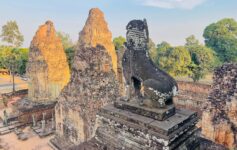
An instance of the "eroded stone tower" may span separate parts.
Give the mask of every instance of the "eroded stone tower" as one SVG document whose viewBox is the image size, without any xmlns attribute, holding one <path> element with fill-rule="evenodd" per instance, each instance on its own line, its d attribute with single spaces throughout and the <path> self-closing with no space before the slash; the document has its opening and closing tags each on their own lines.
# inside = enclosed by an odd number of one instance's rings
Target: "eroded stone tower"
<svg viewBox="0 0 237 150">
<path fill-rule="evenodd" d="M 84 28 L 80 33 L 80 37 L 78 47 L 75 53 L 74 60 L 72 67 L 71 79 L 68 85 L 64 89 L 58 99 L 58 102 L 55 109 L 56 121 L 56 138 L 51 142 L 55 145 L 58 145 L 61 149 L 82 143 L 90 139 L 94 136 L 97 127 L 96 120 L 96 115 L 100 108 L 116 100 L 119 96 L 119 91 L 115 73 L 113 69 L 113 57 L 111 57 L 111 50 L 114 50 L 111 41 L 111 34 L 107 28 L 107 25 L 104 20 L 103 15 L 99 9 L 92 9 L 89 14 L 88 20 Z M 98 19 L 97 21 L 93 19 Z"/>
<path fill-rule="evenodd" d="M 55 101 L 64 87 L 69 81 L 70 77 L 69 67 L 67 62 L 66 55 L 63 48 L 61 40 L 57 35 L 53 24 L 51 21 L 47 21 L 45 24 L 40 26 L 33 39 L 31 43 L 29 55 L 29 60 L 27 68 L 27 73 L 29 77 L 29 100 L 46 103 L 48 102 Z"/>
<path fill-rule="evenodd" d="M 109 29 L 106 21 L 105 20 L 103 12 L 99 9 L 98 8 L 94 8 L 90 10 L 88 18 L 84 27 L 82 31 L 80 32 L 79 37 L 79 44 L 84 45 L 90 46 L 92 47 L 96 47 L 98 44 L 104 46 L 110 56 L 112 60 L 112 64 L 114 72 L 117 74 L 117 56 L 114 45 L 112 41 L 112 34 Z"/>
</svg>

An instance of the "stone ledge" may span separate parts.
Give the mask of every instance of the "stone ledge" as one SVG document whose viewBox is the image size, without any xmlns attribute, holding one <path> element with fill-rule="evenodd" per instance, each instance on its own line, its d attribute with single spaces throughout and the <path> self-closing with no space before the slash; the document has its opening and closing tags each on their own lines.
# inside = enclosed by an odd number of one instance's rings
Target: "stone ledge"
<svg viewBox="0 0 237 150">
<path fill-rule="evenodd" d="M 105 145 L 109 147 L 120 149 L 122 148 L 132 150 L 144 150 L 157 149 L 155 150 L 162 149 L 179 149 L 180 145 L 185 147 L 188 145 L 193 145 L 198 142 L 193 134 L 196 132 L 195 123 L 187 124 L 189 126 L 183 126 L 183 128 L 179 128 L 172 138 L 168 136 L 163 135 L 153 130 L 138 124 L 119 118 L 113 116 L 108 114 L 102 114 L 97 117 L 102 123 L 97 130 L 96 134 L 96 138 L 100 143 Z"/>
<path fill-rule="evenodd" d="M 185 110 L 177 110 L 175 115 L 172 116 L 168 119 L 164 121 L 160 121 L 156 120 L 136 114 L 123 110 L 116 108 L 111 105 L 108 105 L 101 109 L 99 114 L 97 115 L 109 119 L 110 119 L 123 124 L 127 124 L 129 126 L 136 129 L 136 128 L 149 131 L 157 134 L 157 136 L 161 137 L 164 139 L 170 140 L 175 137 L 176 134 L 183 132 L 187 129 L 194 127 L 198 119 L 196 113 L 191 111 Z"/>
<path fill-rule="evenodd" d="M 114 106 L 117 108 L 124 110 L 141 115 L 147 117 L 157 120 L 159 120 L 161 121 L 166 119 L 175 114 L 175 109 L 174 105 L 167 105 L 166 108 L 149 108 L 144 106 L 140 106 L 137 101 L 132 101 L 128 102 L 122 101 L 118 101 L 114 103 Z"/>
</svg>

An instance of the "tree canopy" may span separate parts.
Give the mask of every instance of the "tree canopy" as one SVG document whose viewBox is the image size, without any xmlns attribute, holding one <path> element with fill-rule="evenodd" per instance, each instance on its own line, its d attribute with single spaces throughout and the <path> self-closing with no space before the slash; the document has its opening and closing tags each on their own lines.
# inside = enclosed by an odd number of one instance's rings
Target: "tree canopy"
<svg viewBox="0 0 237 150">
<path fill-rule="evenodd" d="M 65 52 L 67 57 L 67 61 L 69 65 L 69 68 L 71 68 L 73 61 L 75 50 L 75 46 L 69 35 L 69 34 L 62 32 L 57 32 L 58 37 L 61 39 L 63 46 Z"/>
<path fill-rule="evenodd" d="M 148 47 L 148 51 L 150 56 L 154 63 L 155 61 L 156 63 L 157 54 L 157 50 L 156 45 L 153 41 L 152 39 L 149 39 Z"/>
<path fill-rule="evenodd" d="M 74 44 L 72 40 L 69 35 L 69 34 L 62 32 L 57 32 L 57 36 L 61 39 L 64 49 L 66 49 L 70 48 L 74 46 Z"/>
<path fill-rule="evenodd" d="M 163 42 L 160 44 L 158 44 L 157 49 L 157 63 L 159 67 L 173 76 L 181 76 L 188 75 L 191 73 L 188 67 L 191 63 L 191 58 L 189 53 L 187 49 L 183 46 L 171 47 L 167 42 Z"/>
<path fill-rule="evenodd" d="M 120 36 L 119 37 L 115 37 L 113 40 L 114 46 L 115 44 L 115 49 L 118 50 L 119 50 L 124 47 L 124 42 L 125 44 L 126 40 L 124 37 Z"/>
<path fill-rule="evenodd" d="M 24 40 L 24 38 L 22 34 L 20 32 L 16 21 L 9 21 L 4 25 L 2 27 L 2 32 L 0 36 L 1 37 L 3 42 L 5 42 L 9 44 L 9 46 L 14 47 L 20 47 L 22 44 Z"/>
<path fill-rule="evenodd" d="M 212 70 L 215 65 L 215 54 L 213 50 L 199 43 L 199 41 L 194 37 L 196 36 L 192 35 L 187 38 L 186 37 L 186 42 L 185 46 L 186 48 L 189 52 L 191 57 L 192 63 L 193 64 L 189 65 L 190 71 L 193 73 L 189 76 L 195 81 L 197 81 L 204 77 L 205 77 L 206 74 Z"/>
<path fill-rule="evenodd" d="M 29 49 L 25 48 L 20 48 L 4 47 L 0 47 L 0 68 L 4 68 L 7 69 L 12 72 L 17 73 L 22 75 L 23 74 L 26 72 L 26 65 L 28 61 L 28 57 Z"/>
<path fill-rule="evenodd" d="M 211 24 L 205 28 L 203 36 L 204 36 L 206 45 L 214 50 L 217 54 L 217 55 L 222 62 L 237 62 L 237 23 L 234 19 L 228 18 L 226 18 L 214 23 Z"/>
</svg>

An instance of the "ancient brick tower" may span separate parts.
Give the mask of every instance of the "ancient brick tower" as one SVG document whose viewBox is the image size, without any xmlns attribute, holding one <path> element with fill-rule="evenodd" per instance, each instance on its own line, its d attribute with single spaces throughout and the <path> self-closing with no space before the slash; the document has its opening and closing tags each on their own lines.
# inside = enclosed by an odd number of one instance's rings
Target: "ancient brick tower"
<svg viewBox="0 0 237 150">
<path fill-rule="evenodd" d="M 30 79 L 29 82 L 29 100 L 45 103 L 55 101 L 64 87 L 69 81 L 70 77 L 69 68 L 66 57 L 61 40 L 56 34 L 56 31 L 52 22 L 48 20 L 45 24 L 40 26 L 33 39 L 31 43 L 29 54 L 29 60 L 27 68 L 27 73 Z"/>
<path fill-rule="evenodd" d="M 114 45 L 112 41 L 112 34 L 109 29 L 106 21 L 105 20 L 103 12 L 99 9 L 98 8 L 94 8 L 90 10 L 88 18 L 84 27 L 82 31 L 80 32 L 79 37 L 79 44 L 87 46 L 95 47 L 98 45 L 103 45 L 108 52 L 112 60 L 112 66 L 115 73 L 116 75 L 117 73 L 117 56 Z"/>
<path fill-rule="evenodd" d="M 76 50 L 72 67 L 71 79 L 68 85 L 64 89 L 58 99 L 58 102 L 55 109 L 56 121 L 56 138 L 52 142 L 63 150 L 73 145 L 76 145 L 91 139 L 94 135 L 97 127 L 96 120 L 96 115 L 100 108 L 115 101 L 119 96 L 119 91 L 114 68 L 114 58 L 111 54 L 111 50 L 114 50 L 112 43 L 112 38 L 106 24 L 102 13 L 99 9 L 95 8 L 90 11 L 86 25 L 80 33 L 80 37 L 77 49 Z"/>
</svg>

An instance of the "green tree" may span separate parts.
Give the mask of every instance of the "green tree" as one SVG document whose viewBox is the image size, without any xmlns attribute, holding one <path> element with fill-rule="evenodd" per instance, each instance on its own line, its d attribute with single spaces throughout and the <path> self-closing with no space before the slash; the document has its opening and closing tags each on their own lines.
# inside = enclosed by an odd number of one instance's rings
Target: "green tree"
<svg viewBox="0 0 237 150">
<path fill-rule="evenodd" d="M 162 42 L 161 44 L 158 44 L 157 48 L 158 54 L 157 63 L 160 68 L 168 73 L 173 76 L 181 76 L 190 75 L 191 73 L 189 69 L 189 65 L 191 64 L 191 58 L 189 52 L 184 46 L 172 47 L 166 42 Z"/>
<path fill-rule="evenodd" d="M 237 62 L 237 23 L 234 19 L 228 18 L 226 18 L 214 23 L 211 24 L 205 28 L 203 36 L 204 36 L 206 45 L 214 50 L 219 58 L 222 62 Z"/>
<path fill-rule="evenodd" d="M 20 62 L 20 56 L 19 49 L 9 48 L 11 47 L 5 47 L 5 48 L 1 50 L 1 54 L 0 61 L 1 64 L 4 68 L 9 70 L 12 77 L 13 85 L 13 93 L 15 93 L 15 75 L 17 72 L 19 68 Z"/>
<path fill-rule="evenodd" d="M 165 68 L 167 62 L 169 58 L 168 53 L 172 48 L 172 46 L 168 43 L 164 41 L 162 42 L 161 43 L 157 45 L 156 53 L 156 57 L 154 61 L 155 61 L 155 65 L 156 64 L 162 68 Z"/>
<path fill-rule="evenodd" d="M 164 66 L 164 69 L 168 71 L 167 72 L 174 76 L 182 76 L 189 75 L 191 73 L 188 67 L 191 63 L 191 59 L 190 55 L 188 51 L 185 47 L 181 46 L 177 46 L 179 47 L 174 47 L 170 49 L 168 49 L 167 54 L 168 55 L 167 64 L 168 65 Z"/>
<path fill-rule="evenodd" d="M 4 25 L 2 27 L 2 32 L 0 36 L 1 37 L 3 42 L 5 42 L 9 44 L 9 46 L 14 47 L 20 47 L 22 44 L 24 40 L 23 36 L 20 32 L 16 21 L 9 21 Z"/>
<path fill-rule="evenodd" d="M 66 49 L 70 48 L 74 46 L 74 44 L 69 35 L 69 34 L 62 32 L 57 32 L 57 36 L 61 39 L 64 49 Z"/>
<path fill-rule="evenodd" d="M 69 66 L 70 70 L 71 68 L 73 63 L 73 59 L 75 54 L 75 47 L 70 47 L 66 49 L 65 50 L 65 54 L 66 52 L 67 59 Z"/>
<path fill-rule="evenodd" d="M 185 46 L 188 50 L 191 56 L 192 63 L 193 64 L 189 65 L 189 68 L 192 73 L 190 76 L 193 80 L 195 82 L 205 77 L 205 75 L 213 69 L 215 65 L 215 54 L 213 50 L 199 43 L 199 41 L 194 37 L 196 36 L 192 35 L 187 38 L 186 37 L 186 42 Z"/>
<path fill-rule="evenodd" d="M 17 51 L 19 51 L 20 58 L 19 59 L 19 66 L 17 72 L 18 73 L 21 75 L 25 74 L 26 72 L 26 66 L 28 62 L 28 58 L 29 50 L 28 48 L 21 48 Z"/>
<path fill-rule="evenodd" d="M 126 40 L 124 37 L 120 36 L 119 37 L 115 37 L 113 40 L 114 45 L 116 50 L 119 50 L 124 47 L 124 42 L 125 44 Z"/>
<path fill-rule="evenodd" d="M 149 39 L 148 47 L 148 51 L 151 58 L 154 63 L 156 64 L 157 56 L 157 50 L 156 45 L 153 41 L 152 39 Z"/>
<path fill-rule="evenodd" d="M 61 39 L 65 53 L 66 53 L 68 63 L 70 68 L 71 68 L 73 61 L 75 50 L 75 46 L 70 37 L 69 34 L 67 34 L 63 32 L 57 32 L 57 36 Z"/>
<path fill-rule="evenodd" d="M 19 58 L 17 62 L 18 62 L 18 68 L 16 72 L 17 73 L 21 75 L 25 74 L 26 72 L 26 65 L 28 61 L 28 57 L 29 49 L 27 48 L 18 48 L 20 49 L 14 48 L 16 49 L 9 47 L 2 47 L 4 46 L 0 47 L 0 60 L 4 60 L 12 53 L 12 49 L 14 49 L 14 53 L 15 53 L 19 54 Z M 6 69 L 6 65 L 5 67 L 3 63 L 2 65 L 2 61 L 0 61 L 0 68 Z"/>
</svg>

